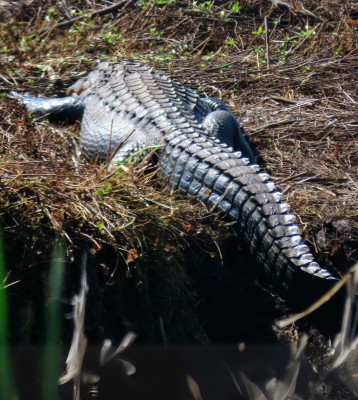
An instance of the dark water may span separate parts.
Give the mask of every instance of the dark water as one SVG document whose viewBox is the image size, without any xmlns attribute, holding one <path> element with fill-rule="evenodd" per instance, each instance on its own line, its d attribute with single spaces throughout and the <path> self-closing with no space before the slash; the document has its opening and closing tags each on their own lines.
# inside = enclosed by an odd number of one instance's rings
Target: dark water
<svg viewBox="0 0 358 400">
<path fill-rule="evenodd" d="M 88 343 L 82 370 L 85 381 L 82 386 L 82 398 L 182 400 L 189 399 L 282 399 L 289 394 L 295 399 L 350 399 L 355 398 L 342 383 L 340 374 L 332 374 L 322 377 L 315 372 L 311 364 L 320 365 L 325 356 L 325 346 L 312 353 L 312 345 L 305 353 L 310 356 L 294 360 L 295 349 L 279 340 L 274 321 L 307 304 L 316 288 L 308 284 L 293 290 L 291 303 L 284 302 L 260 281 L 260 271 L 234 236 L 219 243 L 220 255 L 215 244 L 191 238 L 180 257 L 162 249 L 150 248 L 134 263 L 127 265 L 121 256 L 108 245 L 94 255 L 88 243 L 80 241 L 65 251 L 65 271 L 61 302 L 61 344 L 62 358 L 59 362 L 59 371 L 65 371 L 65 361 L 72 341 L 73 326 L 71 298 L 80 291 L 80 276 L 85 259 L 88 287 L 84 330 Z M 7 268 L 10 272 L 9 279 L 17 283 L 8 288 L 10 344 L 16 386 L 22 400 L 41 399 L 45 320 L 45 306 L 54 237 L 49 236 L 47 241 L 27 237 L 24 231 L 24 235 L 5 234 Z M 316 334 L 324 341 L 321 331 L 327 337 L 340 327 L 340 318 L 335 311 L 341 304 L 338 300 L 296 327 L 299 333 L 317 326 L 320 330 Z M 116 348 L 128 331 L 136 333 L 136 341 L 115 358 L 101 366 L 100 360 L 102 346 L 105 340 L 110 340 Z M 60 386 L 59 395 L 62 400 L 72 398 L 72 382 Z"/>
</svg>

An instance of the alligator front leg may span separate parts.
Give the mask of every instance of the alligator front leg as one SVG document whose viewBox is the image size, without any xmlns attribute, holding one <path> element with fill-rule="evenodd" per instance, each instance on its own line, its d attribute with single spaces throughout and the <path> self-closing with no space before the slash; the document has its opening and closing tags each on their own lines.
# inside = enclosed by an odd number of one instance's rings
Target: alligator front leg
<svg viewBox="0 0 358 400">
<path fill-rule="evenodd" d="M 56 113 L 65 112 L 67 115 L 70 114 L 74 116 L 81 117 L 84 109 L 84 106 L 81 98 L 77 97 L 70 96 L 61 98 L 41 98 L 37 97 L 27 94 L 21 94 L 13 91 L 9 93 L 9 97 L 15 99 L 26 107 L 29 112 L 39 115 L 56 114 Z"/>
</svg>

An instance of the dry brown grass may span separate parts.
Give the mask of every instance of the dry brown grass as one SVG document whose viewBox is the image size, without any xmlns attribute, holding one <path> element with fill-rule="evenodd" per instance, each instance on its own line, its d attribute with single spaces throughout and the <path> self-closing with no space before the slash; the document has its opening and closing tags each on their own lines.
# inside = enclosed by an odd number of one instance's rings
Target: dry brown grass
<svg viewBox="0 0 358 400">
<path fill-rule="evenodd" d="M 128 262 L 137 256 L 133 252 L 146 237 L 147 245 L 163 247 L 168 251 L 175 251 L 182 237 L 188 232 L 201 235 L 206 218 L 204 208 L 191 199 L 180 197 L 168 191 L 154 172 L 147 174 L 145 164 L 128 164 L 114 173 L 109 173 L 105 167 L 86 163 L 82 159 L 77 157 L 74 129 L 57 126 L 50 127 L 46 124 L 41 123 L 39 119 L 29 120 L 24 109 L 14 102 L 4 102 L 0 108 L 7 115 L 0 125 L 2 130 L 1 141 L 2 157 L 0 163 L 1 213 L 6 216 L 7 225 L 4 229 L 16 231 L 20 227 L 37 233 L 40 237 L 52 231 L 65 236 L 69 244 L 73 245 L 73 238 L 84 238 L 91 243 L 93 251 L 98 251 L 104 243 L 112 245 L 128 254 Z M 218 233 L 213 229 L 208 224 L 206 234 L 215 237 Z"/>
</svg>

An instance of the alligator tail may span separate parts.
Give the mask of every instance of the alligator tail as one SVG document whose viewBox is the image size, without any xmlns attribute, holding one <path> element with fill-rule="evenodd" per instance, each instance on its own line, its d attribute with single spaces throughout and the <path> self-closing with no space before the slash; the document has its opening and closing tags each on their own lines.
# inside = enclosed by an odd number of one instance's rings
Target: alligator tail
<svg viewBox="0 0 358 400">
<path fill-rule="evenodd" d="M 272 276 L 274 283 L 288 287 L 292 277 L 299 270 L 326 280 L 332 280 L 336 279 L 329 271 L 321 267 L 315 262 L 308 246 L 304 243 L 299 229 L 295 222 L 295 218 L 289 211 L 289 207 L 283 200 L 283 196 L 276 188 L 268 174 L 260 171 L 258 165 L 249 165 L 248 160 L 242 157 L 240 152 L 234 152 L 229 148 L 215 140 L 209 140 L 196 133 L 181 133 L 177 131 L 165 136 L 163 153 L 160 158 L 160 167 L 164 175 L 169 177 L 170 185 L 184 194 L 198 197 L 211 210 L 215 210 L 226 215 L 229 220 L 237 221 L 237 227 L 242 234 L 251 251 L 267 272 L 267 276 Z"/>
</svg>

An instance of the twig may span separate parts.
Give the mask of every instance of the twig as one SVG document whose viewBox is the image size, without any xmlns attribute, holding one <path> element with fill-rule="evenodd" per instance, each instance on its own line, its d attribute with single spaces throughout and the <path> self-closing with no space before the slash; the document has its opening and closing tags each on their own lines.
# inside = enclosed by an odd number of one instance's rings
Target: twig
<svg viewBox="0 0 358 400">
<path fill-rule="evenodd" d="M 299 107 L 310 105 L 320 100 L 318 99 L 311 99 L 309 100 L 303 101 L 296 104 L 292 106 L 288 107 L 282 110 L 285 112 Z"/>
<path fill-rule="evenodd" d="M 91 19 L 97 16 L 99 16 L 107 14 L 112 12 L 120 8 L 124 8 L 131 5 L 135 3 L 135 0 L 123 0 L 119 2 L 112 5 L 93 12 L 88 16 Z M 60 29 L 68 27 L 81 20 L 88 17 L 86 16 L 88 15 L 81 15 L 83 16 L 76 17 L 71 19 L 67 21 L 61 22 L 57 24 L 53 27 L 50 28 L 52 29 Z M 47 32 L 49 29 L 48 27 L 40 32 L 41 33 Z"/>
<path fill-rule="evenodd" d="M 356 188 L 357 189 L 358 189 L 358 185 L 357 184 L 348 173 L 345 173 L 345 174 L 347 177 L 352 183 Z"/>
<path fill-rule="evenodd" d="M 65 0 L 60 0 L 59 2 L 61 6 L 62 11 L 66 16 L 69 19 L 71 19 L 71 16 L 69 12 L 68 11 L 68 7 L 69 9 L 68 5 L 67 5 Z"/>
<path fill-rule="evenodd" d="M 351 102 L 356 104 L 356 102 L 347 92 L 343 91 L 342 91 Z"/>
<path fill-rule="evenodd" d="M 328 301 L 345 285 L 349 283 L 352 278 L 357 274 L 358 268 L 358 263 L 345 275 L 327 292 L 309 307 L 305 310 L 290 317 L 281 320 L 276 322 L 276 326 L 282 329 L 283 328 L 293 323 L 294 323 L 310 314 L 315 311 Z"/>
<path fill-rule="evenodd" d="M 307 173 L 304 171 L 295 175 L 295 172 L 292 172 L 287 178 L 280 180 L 276 179 L 275 182 L 281 185 L 289 181 L 294 181 L 299 177 L 303 176 Z"/>
<path fill-rule="evenodd" d="M 301 14 L 310 18 L 313 19 L 323 22 L 323 20 L 319 17 L 314 14 L 310 11 L 304 8 L 304 6 L 299 2 L 294 2 L 294 4 L 292 4 L 288 1 L 278 0 L 269 0 L 273 5 L 279 8 L 284 8 L 288 9 L 291 13 L 295 15 L 297 14 Z"/>
<path fill-rule="evenodd" d="M 261 126 L 255 129 L 254 130 L 255 133 L 271 128 L 277 127 L 283 125 L 294 123 L 296 121 L 293 119 L 281 119 L 283 120 L 274 121 Z"/>
<path fill-rule="evenodd" d="M 268 26 L 267 16 L 264 17 L 265 35 L 266 52 L 266 56 L 267 68 L 270 69 L 270 54 L 269 43 Z"/>
<path fill-rule="evenodd" d="M 272 95 L 271 94 L 270 98 L 276 101 L 281 102 L 292 104 L 297 104 L 297 101 L 289 99 L 288 99 L 284 97 Z"/>
</svg>

